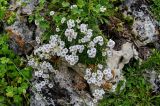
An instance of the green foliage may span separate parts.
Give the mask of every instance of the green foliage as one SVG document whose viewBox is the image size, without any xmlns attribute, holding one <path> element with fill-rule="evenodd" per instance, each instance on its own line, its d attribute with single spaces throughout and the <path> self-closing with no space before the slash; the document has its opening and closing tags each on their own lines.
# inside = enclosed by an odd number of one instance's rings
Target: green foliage
<svg viewBox="0 0 160 106">
<path fill-rule="evenodd" d="M 9 0 L 0 0 L 0 20 L 2 20 L 5 14 L 7 7 L 8 3 L 6 2 Z"/>
<path fill-rule="evenodd" d="M 154 68 L 155 70 L 159 70 L 158 72 L 160 72 L 160 56 L 160 52 L 156 50 L 154 50 L 154 52 L 152 56 L 146 61 L 142 62 L 142 64 L 140 65 L 137 63 L 139 62 L 131 63 L 131 66 L 126 66 L 126 68 L 122 71 L 124 71 L 124 75 L 126 78 L 126 87 L 120 93 L 117 86 L 117 92 L 112 94 L 109 94 L 104 100 L 103 99 L 99 105 L 100 106 L 159 106 L 160 104 L 160 94 L 154 95 L 153 95 L 151 91 L 152 91 L 150 84 L 146 80 L 143 75 L 145 70 L 143 69 L 149 69 Z"/>
<path fill-rule="evenodd" d="M 109 1 L 111 0 L 74 0 L 76 1 L 68 0 L 67 1 L 61 0 L 50 0 L 44 1 L 46 0 L 41 0 L 39 4 L 36 8 L 33 14 L 29 16 L 29 22 L 35 22 L 35 24 L 39 25 L 41 29 L 45 30 L 42 37 L 43 43 L 48 42 L 50 35 L 51 35 L 55 34 L 56 30 L 55 32 L 56 27 L 58 27 L 61 29 L 65 29 L 65 26 L 61 24 L 61 20 L 64 16 L 68 21 L 68 19 L 72 19 L 74 20 L 78 19 L 81 20 L 82 23 L 88 24 L 88 27 L 94 31 L 94 36 L 103 36 L 103 34 L 99 27 L 99 25 L 104 24 L 104 23 L 107 24 L 108 20 L 107 21 L 108 17 L 113 16 L 115 11 L 111 2 Z M 83 53 L 80 57 L 82 61 L 80 61 L 81 63 L 90 64 L 100 63 L 104 62 L 104 58 L 101 55 L 102 48 L 98 48 L 98 50 L 99 54 L 97 54 L 98 58 L 94 59 L 90 59 L 84 54 Z M 105 9 L 106 7 L 106 11 L 102 12 L 101 13 L 100 9 L 103 5 Z M 56 13 L 55 14 L 51 16 L 50 13 L 50 11 L 54 11 Z M 77 7 L 71 8 L 74 4 Z M 71 45 L 73 45 L 68 42 L 67 46 Z M 108 40 L 104 37 L 106 43 Z M 64 30 L 60 32 L 60 33 L 64 32 Z M 63 36 L 65 35 L 61 34 L 59 35 Z M 79 41 L 74 41 L 77 42 Z"/>
<path fill-rule="evenodd" d="M 159 73 L 160 73 L 160 51 L 156 50 L 153 50 L 153 52 L 152 56 L 147 59 L 146 61 L 142 63 L 141 68 L 142 69 L 153 69 Z"/>
<path fill-rule="evenodd" d="M 152 0 L 153 4 L 152 2 L 151 9 L 152 11 L 157 20 L 160 21 L 160 11 L 159 13 L 160 9 L 160 0 Z"/>
<path fill-rule="evenodd" d="M 20 63 L 21 63 L 20 58 L 21 57 L 16 56 L 13 51 L 9 49 L 8 40 L 8 36 L 6 35 L 0 35 L 0 80 L 0 106 L 7 106 L 11 105 L 22 106 L 23 102 L 24 104 L 23 100 L 27 101 L 29 100 L 25 99 L 29 97 L 27 93 L 26 92 L 29 86 L 29 84 L 26 80 L 26 79 L 30 79 L 31 75 L 31 69 L 28 67 L 22 67 Z M 29 103 L 29 102 L 25 104 L 28 105 Z"/>
<path fill-rule="evenodd" d="M 47 30 L 44 35 L 48 35 L 51 35 L 49 34 L 55 31 L 54 29 L 53 31 L 53 22 L 57 26 L 61 25 L 61 21 L 62 17 L 66 17 L 66 19 L 78 19 L 82 20 L 82 22 L 89 24 L 89 26 L 93 29 L 98 31 L 96 32 L 101 32 L 98 27 L 99 24 L 103 23 L 107 23 L 107 17 L 112 16 L 113 16 L 114 12 L 113 5 L 108 1 L 110 0 L 87 0 L 89 1 L 83 0 L 77 0 L 73 1 L 69 0 L 66 1 L 62 0 L 49 0 L 48 2 L 44 0 L 41 0 L 39 4 L 39 6 L 37 6 L 33 14 L 29 16 L 29 21 L 31 22 L 36 20 L 37 23 L 39 23 L 40 27 L 43 29 Z M 106 10 L 105 12 L 100 12 L 100 7 L 103 6 L 107 9 Z M 48 15 L 50 11 L 55 11 L 55 13 L 52 17 Z M 77 7 L 72 9 L 70 7 L 73 5 L 77 5 Z M 46 41 L 46 37 L 48 36 L 45 36 L 44 38 Z"/>
<path fill-rule="evenodd" d="M 9 0 L 0 0 L 0 21 L 4 21 L 5 22 L 9 25 L 13 24 L 16 18 L 16 13 L 13 11 L 8 10 L 9 4 Z"/>
</svg>

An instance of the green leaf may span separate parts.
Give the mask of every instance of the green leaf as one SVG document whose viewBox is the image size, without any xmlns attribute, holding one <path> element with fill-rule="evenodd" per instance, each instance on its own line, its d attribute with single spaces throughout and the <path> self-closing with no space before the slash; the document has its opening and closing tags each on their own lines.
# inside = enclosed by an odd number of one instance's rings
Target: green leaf
<svg viewBox="0 0 160 106">
<path fill-rule="evenodd" d="M 15 95 L 14 98 L 14 102 L 19 104 L 20 103 L 22 102 L 22 97 L 19 96 L 21 95 Z"/>
<path fill-rule="evenodd" d="M 18 87 L 18 94 L 25 94 L 26 93 L 26 89 L 23 87 Z"/>
<path fill-rule="evenodd" d="M 81 8 L 86 4 L 84 0 L 77 0 L 77 6 Z"/>
<path fill-rule="evenodd" d="M 5 10 L 0 7 L 0 20 L 2 20 L 5 14 Z"/>
<path fill-rule="evenodd" d="M 7 92 L 6 95 L 8 97 L 13 97 L 14 95 L 14 93 L 12 92 Z"/>
<path fill-rule="evenodd" d="M 0 58 L 2 64 L 5 64 L 10 62 L 10 59 L 5 57 L 1 57 L 3 58 Z"/>
<path fill-rule="evenodd" d="M 31 68 L 29 67 L 27 67 L 22 70 L 21 71 L 24 76 L 28 79 L 30 79 L 32 77 L 31 72 Z"/>
<path fill-rule="evenodd" d="M 0 103 L 4 102 L 5 98 L 6 97 L 0 96 Z"/>
<path fill-rule="evenodd" d="M 6 92 L 13 92 L 14 91 L 14 87 L 12 86 L 7 86 Z"/>
<path fill-rule="evenodd" d="M 49 23 L 46 21 L 40 21 L 39 24 L 40 22 L 40 26 L 42 29 L 46 29 L 49 28 Z"/>
<path fill-rule="evenodd" d="M 22 83 L 22 79 L 23 78 L 19 77 L 17 83 Z"/>
<path fill-rule="evenodd" d="M 68 2 L 62 2 L 62 6 L 65 7 L 69 7 L 70 3 Z"/>
</svg>

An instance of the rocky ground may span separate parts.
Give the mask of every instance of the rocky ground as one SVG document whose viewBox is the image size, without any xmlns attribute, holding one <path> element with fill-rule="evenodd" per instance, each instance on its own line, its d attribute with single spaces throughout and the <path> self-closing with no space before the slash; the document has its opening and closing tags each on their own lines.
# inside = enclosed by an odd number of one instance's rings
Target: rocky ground
<svg viewBox="0 0 160 106">
<path fill-rule="evenodd" d="M 86 104 L 91 106 L 95 106 L 99 104 L 93 102 L 93 97 L 92 93 L 97 89 L 103 88 L 105 91 L 114 92 L 117 85 L 120 81 L 126 81 L 125 76 L 123 76 L 123 70 L 124 66 L 134 59 L 142 61 L 147 59 L 152 53 L 153 48 L 160 50 L 160 46 L 159 25 L 155 18 L 150 10 L 150 6 L 148 0 L 126 0 L 122 3 L 119 6 L 121 14 L 118 16 L 109 18 L 109 23 L 106 25 L 101 25 L 100 27 L 103 31 L 103 33 L 114 41 L 115 41 L 115 46 L 112 50 L 111 49 L 112 53 L 109 57 L 108 55 L 106 64 L 112 69 L 113 78 L 106 82 L 101 86 L 96 86 L 92 84 L 88 84 L 84 78 L 86 65 L 79 63 L 73 66 L 67 63 L 63 58 L 53 57 L 48 61 L 51 63 L 56 63 L 58 71 L 56 70 L 50 70 L 43 73 L 44 77 L 42 78 L 35 75 L 34 71 L 39 70 L 38 68 L 35 68 L 33 72 L 33 76 L 31 80 L 33 87 L 30 87 L 31 94 L 30 105 L 33 106 L 64 106 L 66 105 L 83 106 Z M 15 3 L 15 0 L 12 0 L 9 10 L 16 11 L 16 21 L 11 25 L 6 25 L 4 24 L 6 32 L 8 32 L 10 36 L 10 46 L 14 51 L 18 55 L 25 57 L 29 59 L 33 53 L 41 44 L 40 42 L 36 42 L 36 38 L 42 36 L 44 30 L 41 30 L 38 25 L 28 22 L 28 15 L 31 15 L 38 3 L 38 0 L 32 0 L 26 5 L 22 7 L 17 3 Z M 160 92 L 160 82 L 159 73 L 154 71 L 150 71 L 146 70 L 146 80 L 150 81 L 152 85 L 154 92 Z M 45 81 L 50 85 L 44 85 L 39 92 L 36 88 L 38 83 Z M 134 20 L 129 23 L 127 19 L 126 23 L 121 16 L 125 17 L 129 17 Z M 124 85 L 121 89 L 125 88 L 125 83 Z"/>
</svg>

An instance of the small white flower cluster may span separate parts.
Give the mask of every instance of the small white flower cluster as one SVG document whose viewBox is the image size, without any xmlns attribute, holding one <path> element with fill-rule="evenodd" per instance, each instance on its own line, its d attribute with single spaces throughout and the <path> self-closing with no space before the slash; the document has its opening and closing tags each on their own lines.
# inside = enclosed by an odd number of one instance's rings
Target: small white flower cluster
<svg viewBox="0 0 160 106">
<path fill-rule="evenodd" d="M 105 12 L 106 10 L 107 9 L 103 6 L 100 7 L 100 12 Z"/>
<path fill-rule="evenodd" d="M 112 77 L 113 78 L 112 72 L 110 68 L 105 68 L 103 71 L 102 65 L 100 68 L 102 69 L 99 69 L 95 72 L 92 73 L 90 68 L 87 68 L 86 71 L 84 78 L 85 79 L 86 79 L 88 84 L 93 84 L 99 86 L 101 86 L 105 81 L 109 81 Z"/>
<path fill-rule="evenodd" d="M 61 20 L 62 25 L 66 20 L 66 18 L 64 16 Z"/>
<path fill-rule="evenodd" d="M 92 48 L 88 50 L 87 51 L 88 57 L 93 58 L 96 56 L 96 48 Z"/>
<path fill-rule="evenodd" d="M 84 33 L 88 32 L 87 31 L 88 26 L 89 25 L 85 24 L 82 23 L 79 27 L 81 32 Z"/>
<path fill-rule="evenodd" d="M 37 36 L 36 39 L 36 41 L 39 45 L 41 42 L 40 37 Z"/>
<path fill-rule="evenodd" d="M 88 25 L 86 24 L 81 24 L 79 28 L 81 33 L 85 34 L 85 36 L 79 40 L 81 41 L 79 42 L 84 43 L 89 42 L 88 47 L 89 49 L 87 51 L 88 57 L 93 58 L 96 56 L 96 48 L 95 47 L 97 43 L 101 46 L 104 44 L 103 39 L 103 37 L 102 36 L 98 36 L 93 39 L 93 41 L 91 41 L 91 37 L 93 36 L 93 32 L 92 34 L 93 30 L 92 29 L 88 29 Z"/>
<path fill-rule="evenodd" d="M 115 42 L 111 39 L 110 39 L 107 44 L 107 47 L 109 48 L 104 49 L 102 52 L 102 56 L 106 56 L 106 54 L 109 58 L 110 57 L 113 55 L 112 51 L 113 53 L 113 49 L 115 45 Z"/>
<path fill-rule="evenodd" d="M 96 45 L 97 42 L 101 47 L 104 43 L 103 40 L 103 37 L 102 36 L 98 36 L 94 38 L 93 41 Z"/>
<path fill-rule="evenodd" d="M 73 19 L 69 19 L 67 22 L 68 29 L 70 29 L 74 27 L 75 27 L 75 21 Z"/>
<path fill-rule="evenodd" d="M 92 29 L 88 29 L 88 25 L 83 23 L 81 24 L 80 24 L 81 20 L 77 19 L 76 21 L 72 19 L 67 20 L 67 22 L 65 17 L 64 16 L 61 20 L 62 25 L 65 21 L 66 21 L 67 27 L 64 32 L 64 34 L 68 41 L 71 42 L 70 45 L 70 47 L 66 48 L 65 47 L 65 43 L 67 43 L 63 41 L 59 35 L 55 34 L 56 35 L 51 35 L 50 40 L 48 44 L 45 44 L 41 46 L 34 51 L 34 54 L 39 56 L 42 59 L 48 59 L 52 57 L 50 56 L 57 56 L 62 57 L 66 59 L 66 61 L 70 63 L 70 65 L 75 65 L 79 60 L 79 55 L 78 57 L 77 53 L 82 53 L 86 47 L 87 51 L 86 54 L 88 54 L 88 57 L 93 58 L 97 57 L 96 56 L 97 51 L 96 46 L 97 44 L 101 46 L 103 46 L 104 42 L 103 41 L 103 37 L 101 36 L 99 36 L 92 38 L 93 36 L 93 31 Z M 76 40 L 81 42 L 76 42 L 77 44 L 72 45 L 73 40 Z M 85 36 L 80 37 L 76 37 L 78 36 L 78 32 L 81 32 L 79 33 Z M 56 33 L 57 32 L 61 31 L 58 26 L 56 29 Z M 77 25 L 79 26 L 75 27 Z"/>
<path fill-rule="evenodd" d="M 111 80 L 109 79 L 113 78 L 112 72 L 110 68 L 107 68 L 103 70 L 103 74 L 106 76 L 104 76 L 105 80 Z"/>
<path fill-rule="evenodd" d="M 93 102 L 96 103 L 97 103 L 98 100 L 103 99 L 103 94 L 104 96 L 105 92 L 103 89 L 96 89 L 93 94 L 94 97 Z"/>
<path fill-rule="evenodd" d="M 112 49 L 114 48 L 115 44 L 115 42 L 111 39 L 110 39 L 107 44 L 107 45 L 109 48 L 109 50 L 106 50 L 108 57 L 111 57 L 112 55 Z"/>
<path fill-rule="evenodd" d="M 37 83 L 36 82 L 35 87 L 37 91 L 41 91 L 44 86 L 49 85 L 47 86 L 51 88 L 52 87 L 53 87 L 52 83 L 49 83 L 49 73 L 56 73 L 56 71 L 49 62 L 44 61 L 39 63 L 34 62 L 34 61 L 33 57 L 32 59 L 28 61 L 28 65 L 34 67 L 35 70 L 34 75 L 35 77 L 40 78 L 40 77 L 44 79 L 44 81 L 39 82 L 41 83 Z"/>
<path fill-rule="evenodd" d="M 30 66 L 34 68 L 38 67 L 38 64 L 34 58 L 31 58 L 28 62 L 28 66 Z"/>
<path fill-rule="evenodd" d="M 65 35 L 68 39 L 68 41 L 72 42 L 72 39 L 76 39 L 77 35 L 77 32 L 74 31 L 74 29 L 66 29 L 65 34 Z"/>
<path fill-rule="evenodd" d="M 75 55 L 77 52 L 82 53 L 84 49 L 84 45 L 72 45 L 74 46 L 70 46 L 69 49 L 70 52 Z"/>
<path fill-rule="evenodd" d="M 98 65 L 98 70 L 95 72 L 90 72 L 92 71 L 91 68 L 86 68 L 86 70 L 85 74 L 84 79 L 87 80 L 88 85 L 89 84 L 95 84 L 93 85 L 97 86 L 101 87 L 103 83 L 104 84 L 106 81 L 110 81 L 113 77 L 112 72 L 110 68 L 104 68 L 103 65 L 99 64 Z M 103 98 L 103 94 L 105 93 L 103 89 L 100 90 L 98 89 L 97 88 L 93 94 L 94 98 L 94 102 L 96 102 L 101 99 Z"/>
<path fill-rule="evenodd" d="M 65 42 L 61 40 L 59 36 L 57 35 L 52 35 L 50 38 L 49 44 L 45 44 L 35 50 L 34 53 L 35 55 L 39 55 L 40 58 L 45 58 L 46 59 L 50 58 L 50 55 L 48 54 L 52 54 L 54 56 L 55 55 L 63 57 L 65 57 L 66 53 L 67 55 L 68 49 L 63 47 L 65 46 Z"/>
<path fill-rule="evenodd" d="M 85 43 L 91 41 L 91 37 L 94 36 L 92 34 L 92 30 L 90 29 L 88 29 L 85 36 L 82 38 L 80 40 L 81 43 Z"/>
<path fill-rule="evenodd" d="M 79 59 L 79 57 L 75 55 L 67 55 L 65 58 L 68 63 L 70 63 L 70 65 L 73 65 L 77 63 Z"/>
</svg>

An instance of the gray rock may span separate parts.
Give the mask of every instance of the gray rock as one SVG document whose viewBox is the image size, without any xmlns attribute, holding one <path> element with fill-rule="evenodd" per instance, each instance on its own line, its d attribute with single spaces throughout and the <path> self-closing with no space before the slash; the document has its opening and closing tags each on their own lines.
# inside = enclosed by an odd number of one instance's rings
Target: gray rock
<svg viewBox="0 0 160 106">
<path fill-rule="evenodd" d="M 124 15 L 129 15 L 129 13 L 131 13 L 130 15 L 134 18 L 134 22 L 132 27 L 132 31 L 133 33 L 137 38 L 138 39 L 134 41 L 137 46 L 140 47 L 140 46 L 144 46 L 149 43 L 152 43 L 158 40 L 158 36 L 157 35 L 159 34 L 158 30 L 157 26 L 158 28 L 158 23 L 152 16 L 149 10 L 149 8 L 146 2 L 144 1 L 146 0 L 126 0 L 124 4 L 124 5 L 128 7 L 128 10 L 126 11 L 124 11 Z"/>
</svg>

